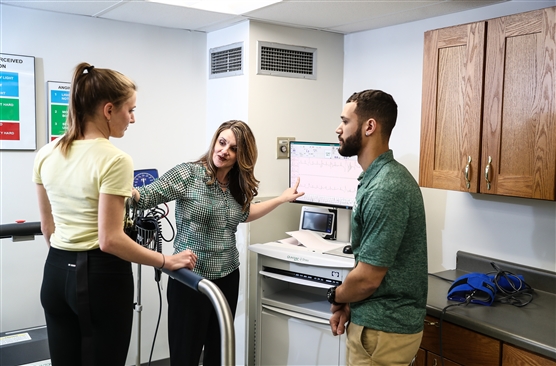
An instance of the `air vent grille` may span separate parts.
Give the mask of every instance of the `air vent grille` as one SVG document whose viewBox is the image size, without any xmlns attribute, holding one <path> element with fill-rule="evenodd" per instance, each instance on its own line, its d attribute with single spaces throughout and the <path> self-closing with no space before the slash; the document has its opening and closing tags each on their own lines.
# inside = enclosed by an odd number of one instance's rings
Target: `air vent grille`
<svg viewBox="0 0 556 366">
<path fill-rule="evenodd" d="M 316 79 L 315 67 L 316 63 L 316 49 L 312 48 L 264 42 L 259 42 L 259 61 L 258 74 L 263 74 L 277 76 L 282 76 L 298 78 Z"/>
<path fill-rule="evenodd" d="M 236 44 L 210 49 L 210 78 L 226 77 L 231 76 L 239 75 L 243 74 L 243 47 L 242 43 Z"/>
</svg>

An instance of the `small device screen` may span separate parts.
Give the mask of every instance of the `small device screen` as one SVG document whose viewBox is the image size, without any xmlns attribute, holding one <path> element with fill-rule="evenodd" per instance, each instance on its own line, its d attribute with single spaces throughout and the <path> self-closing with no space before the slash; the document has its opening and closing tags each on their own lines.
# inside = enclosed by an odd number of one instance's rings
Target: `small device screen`
<svg viewBox="0 0 556 366">
<path fill-rule="evenodd" d="M 326 239 L 336 239 L 336 209 L 329 209 L 318 207 L 304 206 L 302 207 L 299 230 L 310 230 L 317 233 Z"/>
<path fill-rule="evenodd" d="M 305 211 L 304 212 L 302 223 L 302 229 L 307 230 L 311 230 L 315 231 L 324 232 L 331 234 L 332 232 L 333 214 L 329 214 L 317 212 Z"/>
</svg>

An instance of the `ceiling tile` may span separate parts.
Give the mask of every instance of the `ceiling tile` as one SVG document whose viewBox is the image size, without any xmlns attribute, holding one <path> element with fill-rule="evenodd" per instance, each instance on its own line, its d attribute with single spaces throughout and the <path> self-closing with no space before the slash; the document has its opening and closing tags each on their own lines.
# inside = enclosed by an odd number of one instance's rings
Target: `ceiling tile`
<svg viewBox="0 0 556 366">
<path fill-rule="evenodd" d="M 389 14 L 385 14 L 379 17 L 368 18 L 364 20 L 345 24 L 337 26 L 330 26 L 328 30 L 346 34 L 367 30 L 382 28 L 415 21 L 450 14 L 499 3 L 508 0 L 484 0 L 480 1 L 445 1 L 432 5 L 424 6 L 411 9 L 407 9 Z"/>
<path fill-rule="evenodd" d="M 103 14 L 101 18 L 130 22 L 181 29 L 197 30 L 201 28 L 232 19 L 237 18 L 237 16 L 222 13 L 212 12 L 144 1 L 130 1 Z"/>
<path fill-rule="evenodd" d="M 156 3 L 139 0 L 1 0 L 1 4 L 65 13 L 99 17 L 118 21 L 205 32 L 209 32 L 225 28 L 233 24 L 249 19 L 270 23 L 303 28 L 317 29 L 345 34 L 395 25 L 481 7 L 510 0 L 405 0 L 401 1 L 391 0 L 286 0 L 239 16 Z"/>
<path fill-rule="evenodd" d="M 389 16 L 402 12 L 409 11 L 432 5 L 437 4 L 440 0 L 406 1 L 352 1 L 348 2 L 340 1 L 287 1 L 269 6 L 265 8 L 247 13 L 250 18 L 287 24 L 304 25 L 308 27 L 320 29 L 330 28 L 360 22 L 367 20 Z"/>
<path fill-rule="evenodd" d="M 2 4 L 48 11 L 81 15 L 93 16 L 97 14 L 100 14 L 108 9 L 122 5 L 123 1 L 109 0 L 97 0 L 93 1 L 77 0 L 55 0 L 57 1 L 49 0 L 1 0 Z"/>
</svg>

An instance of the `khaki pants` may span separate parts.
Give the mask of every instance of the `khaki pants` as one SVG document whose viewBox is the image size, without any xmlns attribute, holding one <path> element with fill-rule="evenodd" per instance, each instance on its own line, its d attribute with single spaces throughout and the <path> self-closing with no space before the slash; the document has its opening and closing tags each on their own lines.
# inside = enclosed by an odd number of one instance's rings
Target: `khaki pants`
<svg viewBox="0 0 556 366">
<path fill-rule="evenodd" d="M 363 365 L 378 366 L 408 366 L 416 354 L 420 345 L 423 331 L 415 334 L 406 334 L 388 333 L 374 330 L 352 323 L 347 327 L 347 341 L 346 364 L 349 366 Z"/>
</svg>

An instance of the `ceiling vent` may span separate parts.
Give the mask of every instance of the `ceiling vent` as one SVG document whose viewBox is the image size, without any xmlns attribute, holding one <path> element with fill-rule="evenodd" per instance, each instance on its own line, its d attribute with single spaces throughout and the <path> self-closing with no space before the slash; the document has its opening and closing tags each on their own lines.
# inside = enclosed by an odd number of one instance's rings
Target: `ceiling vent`
<svg viewBox="0 0 556 366">
<path fill-rule="evenodd" d="M 217 78 L 241 75 L 243 74 L 243 42 L 228 45 L 210 49 L 210 78 Z"/>
<path fill-rule="evenodd" d="M 286 45 L 260 41 L 258 43 L 258 65 L 257 74 L 297 78 L 312 79 L 316 79 L 316 49 L 307 47 Z"/>
</svg>

